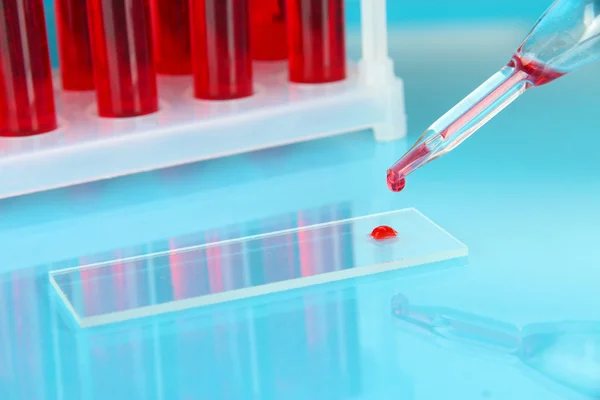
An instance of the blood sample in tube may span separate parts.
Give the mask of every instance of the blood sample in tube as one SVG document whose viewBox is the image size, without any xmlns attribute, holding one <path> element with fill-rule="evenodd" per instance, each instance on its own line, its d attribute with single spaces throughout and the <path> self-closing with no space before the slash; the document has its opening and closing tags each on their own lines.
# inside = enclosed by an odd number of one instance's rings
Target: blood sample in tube
<svg viewBox="0 0 600 400">
<path fill-rule="evenodd" d="M 287 59 L 287 42 L 285 18 L 285 0 L 251 0 L 251 42 L 252 56 L 254 60 L 270 61 Z"/>
<path fill-rule="evenodd" d="M 48 132 L 57 128 L 57 122 L 45 20 L 42 0 L 0 0 L 0 108 L 0 136 L 28 136 Z"/>
<path fill-rule="evenodd" d="M 61 76 L 63 89 L 77 91 L 90 90 L 94 89 L 94 84 L 93 67 L 89 35 L 87 2 L 82 0 L 55 0 L 56 20 L 58 38 Z"/>
<path fill-rule="evenodd" d="M 153 56 L 149 0 L 88 0 L 88 8 L 90 23 L 90 31 L 98 107 L 98 114 L 102 117 L 110 117 L 114 118 L 140 116 L 158 111 L 158 102 L 155 66 Z"/>
<path fill-rule="evenodd" d="M 160 74 L 175 75 L 190 74 L 192 70 L 191 65 L 191 58 L 189 0 L 152 0 L 152 16 L 154 47 L 154 52 L 157 72 Z"/>
<path fill-rule="evenodd" d="M 288 36 L 289 81 L 300 83 L 323 83 L 344 80 L 346 75 L 345 29 L 344 22 L 344 0 L 287 0 L 286 19 Z"/>
<path fill-rule="evenodd" d="M 250 32 L 248 0 L 190 0 L 191 8 L 192 49 L 195 98 L 214 100 L 225 100 L 246 97 L 252 95 L 253 91 L 252 62 L 250 47 Z"/>
</svg>

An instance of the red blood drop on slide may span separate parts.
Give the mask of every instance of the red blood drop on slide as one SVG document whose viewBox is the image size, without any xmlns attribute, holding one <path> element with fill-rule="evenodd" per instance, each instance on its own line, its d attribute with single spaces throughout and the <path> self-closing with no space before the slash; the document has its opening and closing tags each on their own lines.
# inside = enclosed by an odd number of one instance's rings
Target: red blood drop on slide
<svg viewBox="0 0 600 400">
<path fill-rule="evenodd" d="M 371 236 L 376 240 L 381 240 L 393 238 L 397 236 L 397 232 L 392 228 L 388 226 L 384 225 L 374 228 L 372 232 L 371 231 Z"/>
</svg>

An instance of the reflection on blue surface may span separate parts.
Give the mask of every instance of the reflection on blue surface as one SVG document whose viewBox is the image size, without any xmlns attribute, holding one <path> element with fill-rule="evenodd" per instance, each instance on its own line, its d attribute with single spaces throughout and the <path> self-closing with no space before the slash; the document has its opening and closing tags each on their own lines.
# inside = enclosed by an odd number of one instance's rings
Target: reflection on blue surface
<svg viewBox="0 0 600 400">
<path fill-rule="evenodd" d="M 356 306 L 351 293 L 341 293 L 328 300 L 331 304 L 325 310 L 315 310 L 305 304 L 310 298 L 299 298 L 288 304 L 290 311 L 277 315 L 252 318 L 257 311 L 250 307 L 213 313 L 203 320 L 177 318 L 167 324 L 131 327 L 125 332 L 91 335 L 81 338 L 73 337 L 69 332 L 61 331 L 67 345 L 61 351 L 69 351 L 68 346 L 76 345 L 81 351 L 75 365 L 58 365 L 70 374 L 78 367 L 83 378 L 80 382 L 62 382 L 70 391 L 73 399 L 78 392 L 95 399 L 110 398 L 178 399 L 253 398 L 261 399 L 290 398 L 296 399 L 321 397 L 336 399 L 356 395 L 360 389 L 360 382 L 355 379 L 359 362 L 356 352 L 345 353 L 357 344 Z M 293 378 L 298 374 L 309 374 L 315 378 L 311 385 L 303 385 Z M 269 344 L 282 335 L 290 335 L 290 340 L 278 347 Z"/>
<path fill-rule="evenodd" d="M 130 327 L 125 331 L 79 336 L 68 330 L 47 307 L 45 295 L 27 299 L 19 298 L 18 291 L 41 282 L 25 276 L 11 288 L 2 287 L 2 330 L 0 337 L 3 348 L 0 358 L 0 389 L 4 399 L 95 399 L 112 398 L 123 399 L 142 398 L 146 399 L 285 398 L 320 398 L 339 399 L 354 396 L 360 391 L 359 364 L 357 346 L 356 303 L 351 289 L 311 295 L 290 300 L 287 305 L 290 311 L 252 318 L 258 311 L 251 307 L 216 312 L 200 320 L 173 319 L 168 324 Z M 295 379 L 298 374 L 312 376 L 310 385 L 303 384 Z M 328 303 L 323 307 L 310 306 L 312 302 L 319 302 L 322 297 Z M 270 346 L 283 336 L 290 338 L 280 346 Z M 53 330 L 49 341 L 40 338 Z M 27 321 L 19 317 L 20 313 L 28 314 Z"/>
<path fill-rule="evenodd" d="M 392 300 L 392 312 L 395 317 L 428 333 L 452 342 L 471 345 L 513 356 L 537 373 L 554 382 L 592 399 L 600 398 L 600 321 L 562 322 L 527 325 L 523 328 L 473 314 L 445 307 L 411 305 L 404 295 L 396 295 Z"/>
<path fill-rule="evenodd" d="M 173 369 L 166 373 L 165 380 L 168 384 L 167 392 L 174 398 L 208 399 L 221 398 L 252 398 L 263 399 L 290 398 L 294 399 L 321 398 L 339 399 L 357 396 L 361 388 L 358 353 L 352 349 L 359 344 L 356 303 L 352 291 L 346 293 L 342 291 L 332 295 L 325 307 L 313 307 L 309 303 L 325 296 L 318 294 L 292 300 L 287 304 L 290 310 L 284 313 L 248 319 L 256 310 L 246 308 L 217 315 L 218 321 L 212 327 L 185 327 L 186 321 L 173 321 L 179 326 L 176 333 L 165 335 L 161 341 L 167 351 L 163 352 L 162 365 L 174 365 Z M 297 380 L 296 376 L 308 376 L 311 384 Z M 286 341 L 276 340 L 281 337 L 289 337 Z"/>
</svg>

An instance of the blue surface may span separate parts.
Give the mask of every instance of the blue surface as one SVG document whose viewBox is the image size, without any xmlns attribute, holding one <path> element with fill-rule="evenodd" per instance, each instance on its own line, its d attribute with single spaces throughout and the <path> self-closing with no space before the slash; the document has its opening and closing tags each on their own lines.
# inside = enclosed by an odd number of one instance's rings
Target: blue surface
<svg viewBox="0 0 600 400">
<path fill-rule="evenodd" d="M 441 346 L 430 338 L 395 325 L 390 313 L 390 299 L 398 291 L 419 305 L 443 306 L 519 325 L 570 320 L 598 321 L 600 272 L 596 252 L 599 222 L 600 180 L 597 164 L 600 69 L 595 65 L 528 93 L 457 150 L 410 176 L 405 192 L 393 195 L 384 185 L 385 170 L 429 124 L 505 62 L 521 36 L 506 34 L 510 27 L 501 27 L 502 38 L 480 31 L 456 41 L 457 32 L 439 31 L 430 40 L 415 32 L 429 47 L 406 46 L 394 51 L 398 72 L 405 80 L 410 133 L 409 141 L 375 144 L 370 133 L 364 132 L 63 190 L 0 201 L 2 257 L 0 265 L 0 390 L 2 400 L 43 399 L 412 399 L 475 399 L 548 400 L 574 398 L 575 392 L 537 376 L 514 360 L 494 357 L 474 349 Z M 74 263 L 96 253 L 147 245 L 192 233 L 234 224 L 247 224 L 266 231 L 272 218 L 324 207 L 343 210 L 345 215 L 354 216 L 414 206 L 470 247 L 470 260 L 466 267 L 443 269 L 422 268 L 374 279 L 360 279 L 208 310 L 155 323 L 78 332 L 65 322 L 64 314 L 49 290 L 46 272 L 59 262 Z M 398 43 L 412 43 L 402 36 Z"/>
</svg>

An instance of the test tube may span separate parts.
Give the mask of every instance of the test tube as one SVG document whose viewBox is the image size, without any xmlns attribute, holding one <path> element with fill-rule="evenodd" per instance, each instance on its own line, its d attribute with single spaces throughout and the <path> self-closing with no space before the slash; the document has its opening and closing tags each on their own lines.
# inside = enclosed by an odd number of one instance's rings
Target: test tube
<svg viewBox="0 0 600 400">
<path fill-rule="evenodd" d="M 191 10 L 192 51 L 194 83 L 194 93 L 196 98 L 211 100 L 225 100 L 246 97 L 253 94 L 252 62 L 250 48 L 250 34 L 248 0 L 191 0 Z"/>
<path fill-rule="evenodd" d="M 302 83 L 322 83 L 338 81 L 346 79 L 346 60 L 344 14 L 344 0 L 287 0 L 286 17 L 288 36 L 288 42 L 289 78 L 291 82 Z"/>
<path fill-rule="evenodd" d="M 87 2 L 84 0 L 55 0 L 56 22 L 58 36 L 61 77 L 63 90 L 82 91 L 94 89 L 94 82 L 93 67 L 89 35 Z"/>
<path fill-rule="evenodd" d="M 251 0 L 251 42 L 252 56 L 254 60 L 268 61 L 283 60 L 287 59 L 287 42 L 285 18 L 285 0 Z"/>
<path fill-rule="evenodd" d="M 88 8 L 90 24 L 90 31 L 98 107 L 98 114 L 102 117 L 116 118 L 140 116 L 158 111 L 158 101 L 155 66 L 153 56 L 149 0 L 88 0 Z"/>
<path fill-rule="evenodd" d="M 152 16 L 154 47 L 154 52 L 156 63 L 156 69 L 159 74 L 174 75 L 190 74 L 192 70 L 191 65 L 191 58 L 189 0 L 152 0 Z"/>
<path fill-rule="evenodd" d="M 0 136 L 28 136 L 48 132 L 57 128 L 57 122 L 45 20 L 42 0 L 0 0 L 0 108 Z"/>
</svg>

